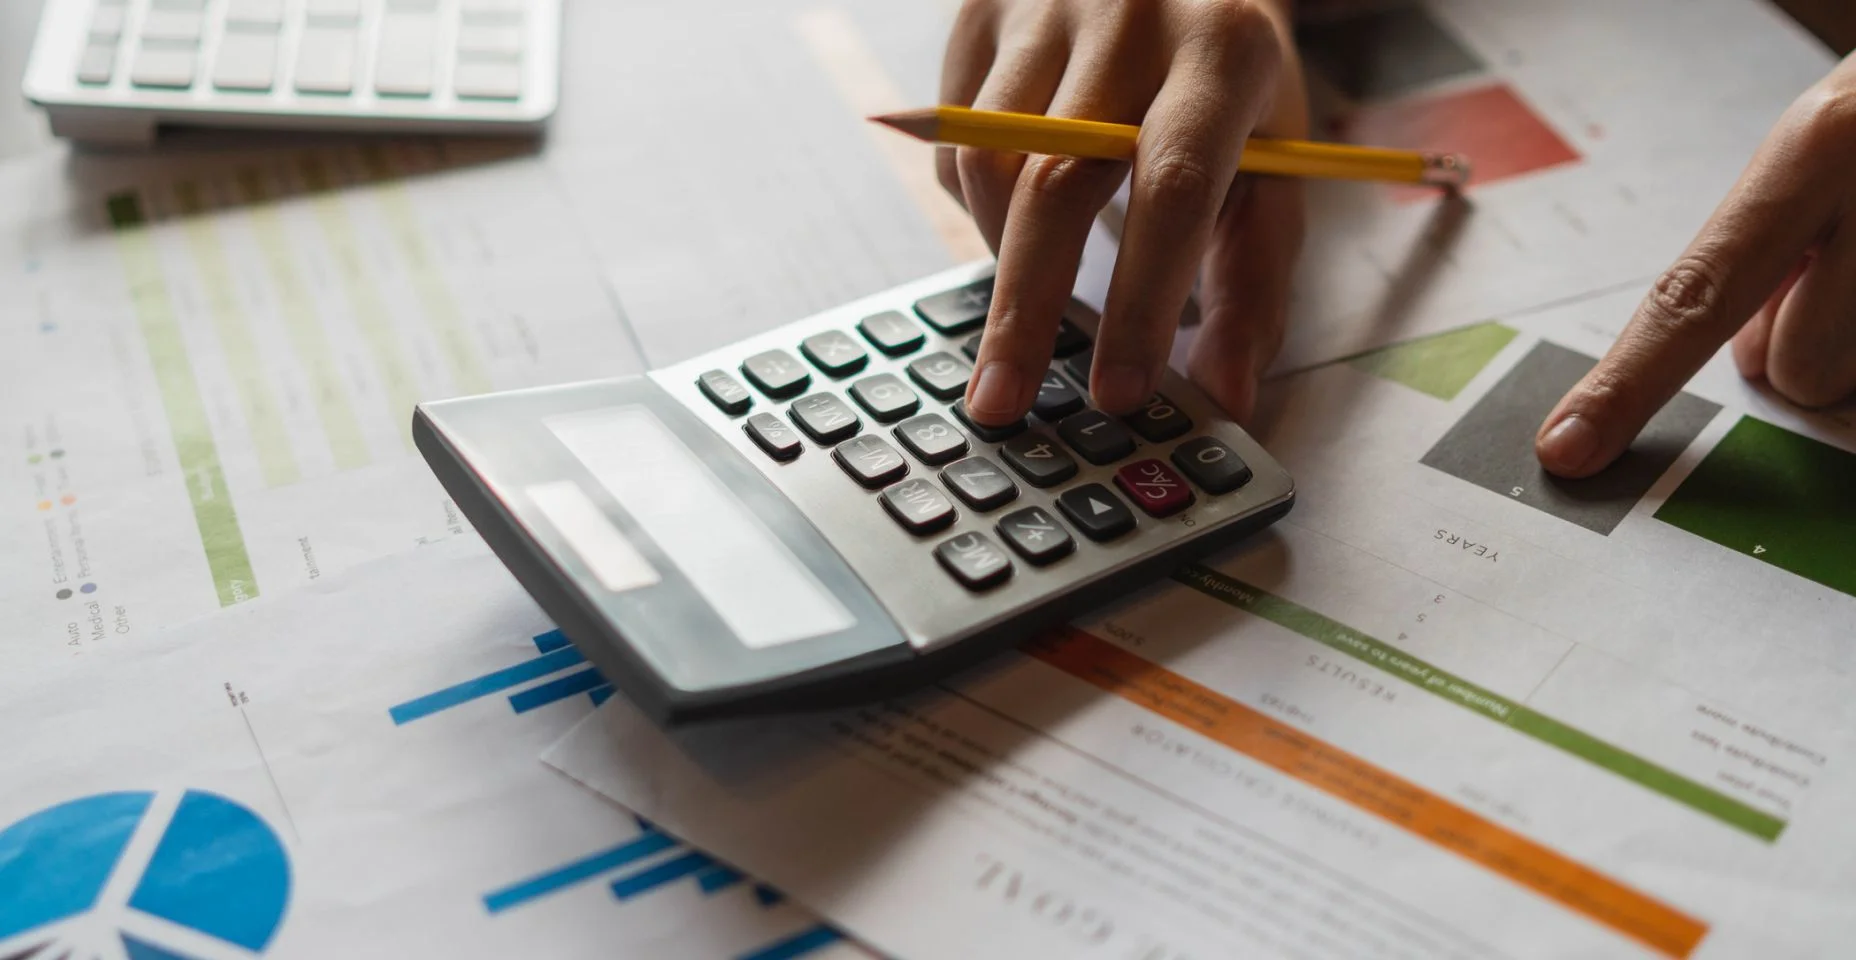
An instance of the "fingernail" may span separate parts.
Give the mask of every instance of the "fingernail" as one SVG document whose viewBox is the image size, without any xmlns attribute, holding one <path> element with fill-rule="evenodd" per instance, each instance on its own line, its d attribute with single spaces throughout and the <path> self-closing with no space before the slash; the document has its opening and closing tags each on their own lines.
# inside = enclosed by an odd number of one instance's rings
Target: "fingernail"
<svg viewBox="0 0 1856 960">
<path fill-rule="evenodd" d="M 1596 426 L 1582 415 L 1572 415 L 1563 419 L 1547 432 L 1540 443 L 1539 454 L 1544 464 L 1555 473 L 1575 473 L 1583 470 L 1598 451 L 1600 439 Z"/>
<path fill-rule="evenodd" d="M 983 366 L 974 380 L 968 402 L 968 409 L 977 418 L 988 423 L 1009 421 L 1017 411 L 1020 378 L 1017 369 L 1007 361 L 992 361 Z"/>
<path fill-rule="evenodd" d="M 1100 373 L 1097 405 L 1114 410 L 1130 410 L 1144 402 L 1149 392 L 1147 385 L 1147 371 L 1143 367 L 1122 363 L 1115 363 L 1105 366 Z"/>
</svg>

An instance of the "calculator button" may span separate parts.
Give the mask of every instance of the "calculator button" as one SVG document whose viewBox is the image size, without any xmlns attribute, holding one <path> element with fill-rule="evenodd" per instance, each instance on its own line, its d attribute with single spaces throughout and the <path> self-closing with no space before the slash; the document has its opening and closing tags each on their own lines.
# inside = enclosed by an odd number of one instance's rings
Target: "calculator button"
<svg viewBox="0 0 1856 960">
<path fill-rule="evenodd" d="M 459 27 L 457 47 L 460 53 L 485 58 L 519 59 L 523 51 L 524 41 L 522 27 L 518 24 L 483 23 L 477 24 L 465 23 Z"/>
<path fill-rule="evenodd" d="M 452 79 L 452 88 L 458 98 L 478 100 L 518 100 L 522 90 L 522 66 L 519 62 L 459 57 Z"/>
<path fill-rule="evenodd" d="M 780 399 L 797 394 L 809 384 L 810 376 L 805 367 L 786 351 L 776 349 L 766 351 L 748 358 L 741 366 L 742 371 L 753 385 L 771 398 Z"/>
<path fill-rule="evenodd" d="M 276 32 L 238 32 L 229 30 L 222 37 L 214 65 L 212 80 L 216 89 L 258 92 L 270 91 L 273 87 L 279 51 L 279 39 Z"/>
<path fill-rule="evenodd" d="M 1190 431 L 1193 422 L 1169 400 L 1164 395 L 1154 394 L 1140 411 L 1122 419 L 1146 440 L 1157 443 L 1171 440 Z"/>
<path fill-rule="evenodd" d="M 882 373 L 863 378 L 852 383 L 849 388 L 852 398 L 876 420 L 883 423 L 890 423 L 914 414 L 920 407 L 919 395 L 894 374 Z"/>
<path fill-rule="evenodd" d="M 796 458 L 804 449 L 798 433 L 772 413 L 761 412 L 750 417 L 744 423 L 745 432 L 761 450 L 774 459 L 783 462 Z"/>
<path fill-rule="evenodd" d="M 1093 360 L 1093 349 L 1088 349 L 1066 359 L 1063 364 L 1065 370 L 1074 381 L 1086 389 L 1089 383 L 1090 372 Z"/>
<path fill-rule="evenodd" d="M 971 590 L 981 590 L 1004 582 L 1012 575 L 1012 564 L 1003 551 L 983 534 L 968 532 L 949 539 L 936 548 L 935 555 L 939 563 L 962 584 Z"/>
<path fill-rule="evenodd" d="M 1092 540 L 1105 541 L 1121 536 L 1133 528 L 1135 523 L 1134 515 L 1117 497 L 1101 484 L 1089 484 L 1063 492 L 1057 499 L 1059 509 L 1078 529 Z"/>
<path fill-rule="evenodd" d="M 311 21 L 330 21 L 348 23 L 358 20 L 361 14 L 361 0 L 305 0 L 305 16 Z"/>
<path fill-rule="evenodd" d="M 148 9 L 142 22 L 139 35 L 143 41 L 188 42 L 197 42 L 202 35 L 203 14 L 196 10 L 164 9 Z"/>
<path fill-rule="evenodd" d="M 944 468 L 941 474 L 942 479 L 958 497 L 976 510 L 987 511 L 1009 502 L 1018 496 L 1018 487 L 991 459 L 975 456 L 958 461 Z"/>
<path fill-rule="evenodd" d="M 921 317 L 943 334 L 952 336 L 965 332 L 983 324 L 989 312 L 993 289 L 992 277 L 962 287 L 927 297 L 915 303 L 915 310 Z"/>
<path fill-rule="evenodd" d="M 229 27 L 236 27 L 266 29 L 281 29 L 283 18 L 283 0 L 232 0 L 228 5 L 225 20 Z"/>
<path fill-rule="evenodd" d="M 984 334 L 980 333 L 967 338 L 963 343 L 961 349 L 963 354 L 971 360 L 976 360 Z"/>
<path fill-rule="evenodd" d="M 840 466 L 860 484 L 871 489 L 879 489 L 902 478 L 908 471 L 908 463 L 895 448 L 879 436 L 865 435 L 855 437 L 840 444 L 833 450 L 833 456 Z"/>
<path fill-rule="evenodd" d="M 712 369 L 700 375 L 697 382 L 700 391 L 719 409 L 732 416 L 746 411 L 752 403 L 752 397 L 746 387 L 730 374 L 720 369 Z"/>
<path fill-rule="evenodd" d="M 942 464 L 964 455 L 968 449 L 968 441 L 964 434 L 941 416 L 931 413 L 914 417 L 899 424 L 893 433 L 916 458 L 929 465 Z"/>
<path fill-rule="evenodd" d="M 1104 465 L 1130 455 L 1135 449 L 1134 440 L 1119 422 L 1098 410 L 1089 409 L 1059 421 L 1058 430 L 1063 440 L 1092 464 Z"/>
<path fill-rule="evenodd" d="M 197 51 L 191 47 L 177 48 L 143 44 L 138 50 L 131 72 L 131 82 L 138 87 L 184 89 L 192 86 L 195 74 Z"/>
<path fill-rule="evenodd" d="M 925 335 L 918 325 L 895 310 L 869 316 L 858 323 L 858 331 L 873 345 L 888 356 L 906 355 L 918 349 L 925 343 Z"/>
<path fill-rule="evenodd" d="M 433 93 L 437 66 L 439 21 L 436 12 L 388 11 L 381 21 L 380 34 L 375 46 L 376 54 L 374 85 L 376 92 L 386 96 L 427 97 Z"/>
<path fill-rule="evenodd" d="M 800 347 L 801 353 L 810 361 L 830 376 L 842 377 L 862 369 L 869 357 L 865 349 L 847 334 L 841 331 L 833 330 L 816 334 L 803 340 Z"/>
<path fill-rule="evenodd" d="M 1252 479 L 1252 471 L 1236 452 L 1216 438 L 1206 436 L 1193 439 L 1179 445 L 1171 455 L 1172 462 L 1190 479 L 1200 487 L 1213 494 L 1223 494 L 1240 488 Z"/>
<path fill-rule="evenodd" d="M 1120 468 L 1115 475 L 1116 485 L 1149 514 L 1156 517 L 1168 516 L 1192 504 L 1195 496 L 1177 472 L 1163 462 L 1153 459 L 1144 459 Z"/>
<path fill-rule="evenodd" d="M 1029 431 L 1003 444 L 1000 452 L 1007 463 L 1028 482 L 1037 487 L 1049 487 L 1068 480 L 1077 474 L 1078 466 L 1075 460 L 1050 437 L 1041 431 Z"/>
<path fill-rule="evenodd" d="M 299 39 L 295 73 L 295 89 L 300 92 L 327 94 L 348 94 L 353 90 L 356 59 L 357 33 L 353 28 L 310 25 L 304 28 Z"/>
<path fill-rule="evenodd" d="M 957 514 L 952 501 L 929 481 L 921 478 L 914 478 L 887 488 L 879 497 L 885 510 L 900 524 L 911 533 L 919 535 L 935 532 L 951 524 Z"/>
<path fill-rule="evenodd" d="M 126 16 L 126 6 L 102 4 L 94 10 L 88 29 L 88 37 L 93 42 L 114 42 L 121 36 Z"/>
<path fill-rule="evenodd" d="M 1053 355 L 1057 357 L 1066 357 L 1091 347 L 1091 341 L 1078 325 L 1066 318 L 1060 322 L 1053 346 Z"/>
<path fill-rule="evenodd" d="M 1012 549 L 1034 565 L 1042 566 L 1068 555 L 1074 550 L 1074 541 L 1060 523 L 1043 508 L 1034 506 L 1017 510 L 1002 517 L 996 527 L 1000 535 Z"/>
<path fill-rule="evenodd" d="M 937 352 L 915 359 L 907 367 L 910 377 L 937 399 L 950 400 L 964 393 L 972 372 L 971 366 L 964 361 L 946 352 Z"/>
<path fill-rule="evenodd" d="M 984 425 L 973 421 L 969 416 L 964 399 L 954 402 L 951 409 L 958 419 L 983 441 L 996 443 L 1005 441 L 1023 432 L 1028 427 L 1023 417 L 1011 423 L 1001 426 Z"/>
<path fill-rule="evenodd" d="M 1032 412 L 1046 422 L 1054 423 L 1083 409 L 1085 402 L 1080 392 L 1066 381 L 1053 367 L 1046 370 L 1033 403 Z"/>
<path fill-rule="evenodd" d="M 835 395 L 820 392 L 812 394 L 795 401 L 790 410 L 795 423 L 816 441 L 822 444 L 835 444 L 856 434 L 861 426 L 860 420 L 848 406 Z"/>
<path fill-rule="evenodd" d="M 113 74 L 116 54 L 116 45 L 112 42 L 92 42 L 85 49 L 80 60 L 76 77 L 81 84 L 100 85 L 109 83 Z"/>
</svg>

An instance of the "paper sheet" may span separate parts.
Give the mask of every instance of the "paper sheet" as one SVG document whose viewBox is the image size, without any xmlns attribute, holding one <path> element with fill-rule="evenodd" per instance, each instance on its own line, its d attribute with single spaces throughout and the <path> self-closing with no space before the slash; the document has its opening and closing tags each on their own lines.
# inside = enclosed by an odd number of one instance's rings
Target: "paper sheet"
<svg viewBox="0 0 1856 960">
<path fill-rule="evenodd" d="M 413 403 L 450 395 L 637 372 L 642 365 L 563 200 L 541 166 L 497 147 L 411 146 L 317 147 L 246 154 L 217 150 L 157 159 L 48 155 L 6 166 L 0 180 L 0 351 L 0 410 L 6 454 L 0 470 L 0 536 L 16 547 L 0 558 L 0 596 L 14 640 L 0 648 L 0 663 L 9 668 L 134 644 L 164 626 L 319 580 L 367 559 L 452 537 L 475 537 L 410 445 Z"/>
<path fill-rule="evenodd" d="M 43 956 L 161 957 L 775 957 L 864 955 L 771 888 L 757 884 L 561 777 L 537 761 L 537 751 L 589 711 L 607 690 L 491 556 L 452 542 L 358 567 L 286 597 L 230 609 L 120 657 L 0 675 L 0 727 L 17 733 L 0 746 L 8 779 L 0 814 L 0 956 L 43 945 Z"/>
<path fill-rule="evenodd" d="M 916 698 L 843 713 L 667 736 L 616 700 L 554 747 L 547 759 L 570 775 L 763 875 L 880 949 L 911 956 L 1131 955 L 1819 957 L 1849 941 L 1853 790 L 1856 569 L 1856 426 L 1843 415 L 1801 414 L 1738 379 L 1725 357 L 1709 367 L 1633 449 L 1625 469 L 1585 483 L 1562 484 L 1541 475 L 1528 443 L 1541 416 L 1614 336 L 1633 296 L 1623 293 L 1538 314 L 1519 325 L 1481 325 L 1275 381 L 1265 394 L 1258 434 L 1298 480 L 1299 507 L 1266 536 Z M 904 904 L 870 891 L 921 890 Z"/>
</svg>

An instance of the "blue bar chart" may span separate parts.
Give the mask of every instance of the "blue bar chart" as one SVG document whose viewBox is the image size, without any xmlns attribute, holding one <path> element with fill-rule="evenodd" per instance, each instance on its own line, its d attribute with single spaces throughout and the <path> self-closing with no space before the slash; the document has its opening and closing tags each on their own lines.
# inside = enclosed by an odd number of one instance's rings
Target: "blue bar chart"
<svg viewBox="0 0 1856 960">
<path fill-rule="evenodd" d="M 397 727 L 482 699 L 514 690 L 507 698 L 514 713 L 521 714 L 585 693 L 595 707 L 602 703 L 613 693 L 611 687 L 557 629 L 532 637 L 537 653 L 533 658 L 433 692 L 391 707 L 388 713 Z"/>
</svg>

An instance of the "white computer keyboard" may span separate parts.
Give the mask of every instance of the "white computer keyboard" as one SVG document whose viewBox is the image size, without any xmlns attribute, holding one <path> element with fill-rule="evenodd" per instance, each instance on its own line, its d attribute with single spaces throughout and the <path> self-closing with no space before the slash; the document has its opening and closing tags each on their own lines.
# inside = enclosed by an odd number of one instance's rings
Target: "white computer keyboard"
<svg viewBox="0 0 1856 960">
<path fill-rule="evenodd" d="M 558 94 L 561 0 L 47 0 L 25 78 L 25 94 L 48 111 L 54 133 L 77 140 L 145 142 L 164 124 L 345 130 L 487 132 L 538 128 L 554 111 Z"/>
</svg>

